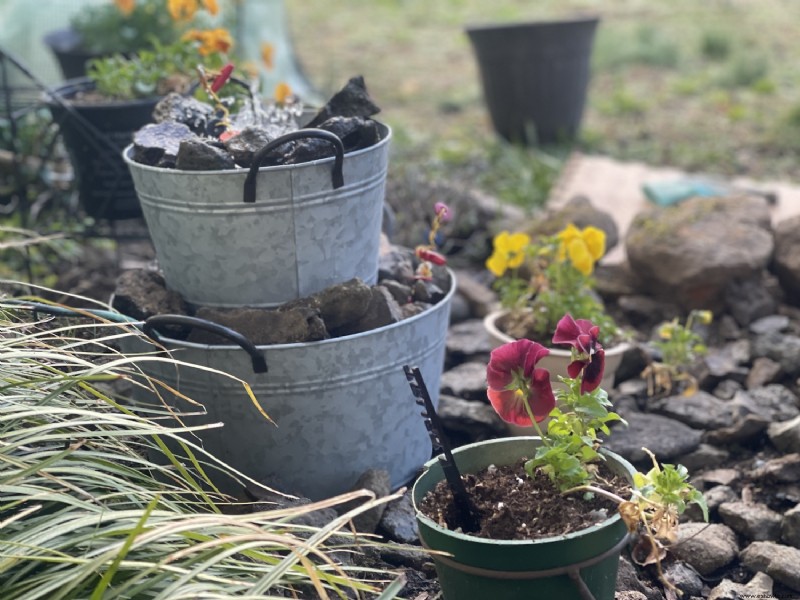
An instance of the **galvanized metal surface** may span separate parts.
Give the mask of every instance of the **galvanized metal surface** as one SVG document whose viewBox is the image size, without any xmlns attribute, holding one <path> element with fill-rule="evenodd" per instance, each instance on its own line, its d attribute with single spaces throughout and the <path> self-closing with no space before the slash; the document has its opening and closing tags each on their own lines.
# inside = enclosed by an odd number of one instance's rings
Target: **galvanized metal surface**
<svg viewBox="0 0 800 600">
<path fill-rule="evenodd" d="M 254 375 L 250 356 L 237 346 L 210 346 L 161 338 L 176 359 L 226 371 L 249 382 L 258 400 L 277 426 L 268 423 L 257 411 L 239 384 L 229 379 L 187 367 L 176 368 L 162 363 L 143 363 L 148 375 L 156 376 L 205 406 L 208 415 L 184 419 L 189 424 L 224 422 L 225 427 L 199 433 L 205 449 L 255 479 L 316 500 L 347 491 L 367 468 L 388 469 L 394 488 L 407 483 L 431 456 L 431 443 L 402 368 L 407 364 L 419 367 L 435 404 L 438 400 L 451 300 L 455 290 L 455 277 L 450 273 L 452 284 L 446 297 L 431 309 L 395 324 L 360 334 L 311 343 L 262 346 L 269 372 Z M 177 408 L 189 411 L 194 408 L 184 401 L 173 399 Z M 129 340 L 129 344 L 145 345 L 137 338 Z M 125 347 L 126 352 L 143 348 Z M 233 494 L 242 490 L 226 489 Z"/>
<path fill-rule="evenodd" d="M 193 304 L 213 306 L 275 306 L 358 276 L 370 285 L 377 279 L 379 245 L 391 130 L 381 124 L 382 140 L 374 146 L 344 156 L 344 187 L 334 190 L 331 183 L 332 158 L 291 166 L 261 168 L 258 174 L 256 203 L 243 203 L 243 188 L 248 169 L 225 171 L 181 171 L 147 166 L 131 161 L 131 147 L 124 152 L 167 285 Z"/>
</svg>

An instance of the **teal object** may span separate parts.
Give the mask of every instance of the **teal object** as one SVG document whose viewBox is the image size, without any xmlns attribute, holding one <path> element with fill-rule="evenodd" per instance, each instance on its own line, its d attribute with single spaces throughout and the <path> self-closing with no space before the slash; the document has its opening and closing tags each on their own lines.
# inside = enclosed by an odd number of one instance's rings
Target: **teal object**
<svg viewBox="0 0 800 600">
<path fill-rule="evenodd" d="M 565 535 L 537 540 L 495 540 L 480 538 L 448 530 L 422 514 L 417 508 L 422 498 L 445 478 L 437 458 L 426 463 L 424 472 L 415 484 L 412 492 L 421 542 L 429 549 L 449 553 L 452 557 L 432 555 L 445 600 L 614 600 L 620 551 L 628 539 L 627 528 L 618 513 L 591 527 Z M 496 439 L 467 445 L 453 451 L 454 459 L 461 473 L 476 472 L 492 464 L 505 465 L 513 463 L 539 445 L 540 438 L 532 436 Z M 632 481 L 635 470 L 628 462 L 614 453 L 603 451 L 610 468 Z"/>
<path fill-rule="evenodd" d="M 692 197 L 713 197 L 724 196 L 729 193 L 729 189 L 724 186 L 707 181 L 694 179 L 680 179 L 672 181 L 647 183 L 642 186 L 645 196 L 652 202 L 660 206 L 670 206 Z"/>
</svg>

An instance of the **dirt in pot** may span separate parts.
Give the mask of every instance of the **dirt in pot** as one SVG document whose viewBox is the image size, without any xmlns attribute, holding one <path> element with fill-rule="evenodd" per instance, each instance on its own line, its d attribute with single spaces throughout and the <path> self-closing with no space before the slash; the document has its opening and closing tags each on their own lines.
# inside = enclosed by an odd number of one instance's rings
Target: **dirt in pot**
<svg viewBox="0 0 800 600">
<path fill-rule="evenodd" d="M 477 473 L 462 475 L 465 487 L 479 514 L 480 530 L 469 535 L 491 539 L 514 540 L 537 539 L 567 534 L 589 527 L 614 515 L 618 507 L 614 501 L 596 495 L 588 500 L 579 492 L 562 495 L 546 474 L 538 472 L 531 479 L 524 470 L 525 458 L 512 465 L 488 467 Z M 458 521 L 451 491 L 445 480 L 440 482 L 422 500 L 419 507 L 421 512 L 442 526 L 454 530 Z M 600 464 L 596 483 L 601 487 L 624 498 L 630 497 L 630 486 L 624 478 L 614 473 L 604 464 Z"/>
</svg>

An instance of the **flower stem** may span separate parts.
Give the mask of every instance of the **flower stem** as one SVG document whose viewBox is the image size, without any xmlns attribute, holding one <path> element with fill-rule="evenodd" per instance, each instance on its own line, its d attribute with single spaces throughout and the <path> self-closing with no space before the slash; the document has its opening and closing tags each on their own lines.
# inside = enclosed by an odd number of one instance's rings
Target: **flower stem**
<svg viewBox="0 0 800 600">
<path fill-rule="evenodd" d="M 619 496 L 613 493 L 598 487 L 591 485 L 580 485 L 561 492 L 564 495 L 577 491 L 592 492 L 604 496 L 619 504 L 625 502 L 625 500 Z"/>
</svg>

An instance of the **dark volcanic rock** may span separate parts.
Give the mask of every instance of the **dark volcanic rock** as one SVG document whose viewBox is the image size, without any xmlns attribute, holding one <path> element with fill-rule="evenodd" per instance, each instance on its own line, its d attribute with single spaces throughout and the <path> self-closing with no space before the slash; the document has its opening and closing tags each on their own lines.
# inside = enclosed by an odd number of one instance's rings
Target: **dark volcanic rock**
<svg viewBox="0 0 800 600">
<path fill-rule="evenodd" d="M 214 110 L 212 106 L 190 96 L 185 96 L 176 92 L 172 92 L 159 101 L 154 110 L 153 119 L 155 123 L 161 123 L 170 122 L 187 126 L 193 132 L 200 135 L 204 134 L 208 127 L 209 122 L 214 118 Z"/>
<path fill-rule="evenodd" d="M 360 319 L 346 324 L 331 333 L 336 337 L 360 333 L 393 324 L 403 319 L 403 311 L 388 289 L 378 285 L 370 289 L 369 303 L 366 311 Z"/>
<path fill-rule="evenodd" d="M 379 142 L 381 138 L 377 123 L 371 119 L 366 119 L 358 117 L 347 117 L 337 116 L 329 119 L 319 125 L 319 128 L 333 133 L 339 137 L 343 144 L 345 152 L 349 152 L 369 147 Z"/>
<path fill-rule="evenodd" d="M 113 305 L 121 313 L 138 320 L 144 320 L 151 316 L 159 314 L 186 314 L 188 308 L 186 304 L 178 293 L 167 289 L 163 277 L 155 271 L 139 269 L 123 271 L 117 279 Z"/>
<path fill-rule="evenodd" d="M 371 288 L 358 278 L 355 278 L 340 284 L 329 287 L 314 295 L 314 299 L 318 303 L 323 320 L 330 331 L 338 330 L 357 322 L 365 316 L 370 307 L 372 300 L 372 293 Z"/>
<path fill-rule="evenodd" d="M 702 433 L 676 420 L 658 415 L 632 413 L 626 416 L 629 427 L 618 425 L 613 428 L 606 444 L 609 449 L 618 453 L 633 463 L 644 464 L 649 462 L 651 458 L 641 449 L 645 447 L 656 454 L 659 460 L 668 462 L 674 458 L 693 451 L 699 446 Z"/>
<path fill-rule="evenodd" d="M 331 98 L 328 102 L 308 124 L 307 127 L 317 127 L 322 123 L 333 117 L 339 116 L 346 117 L 359 117 L 366 118 L 378 113 L 380 109 L 369 96 L 362 76 L 357 76 L 350 79 L 344 87 Z"/>
<path fill-rule="evenodd" d="M 176 158 L 175 165 L 177 169 L 189 171 L 207 171 L 232 169 L 236 166 L 234 160 L 227 152 L 200 139 L 188 139 L 181 142 L 178 151 Z"/>
<path fill-rule="evenodd" d="M 244 335 L 252 342 L 257 345 L 309 342 L 325 339 L 329 336 L 319 314 L 312 310 L 299 307 L 281 311 L 253 308 L 228 309 L 203 307 L 197 310 L 196 316 L 230 328 Z M 190 342 L 209 344 L 225 344 L 229 343 L 216 334 L 195 328 L 188 338 Z"/>
<path fill-rule="evenodd" d="M 252 163 L 254 155 L 268 144 L 272 139 L 269 133 L 266 129 L 259 127 L 247 127 L 236 135 L 230 138 L 225 142 L 225 146 L 237 165 L 244 167 L 250 167 Z"/>
<path fill-rule="evenodd" d="M 181 142 L 189 140 L 200 140 L 186 125 L 172 122 L 165 122 L 158 124 L 150 124 L 146 125 L 133 134 L 133 160 L 146 165 L 174 168 Z"/>
</svg>

